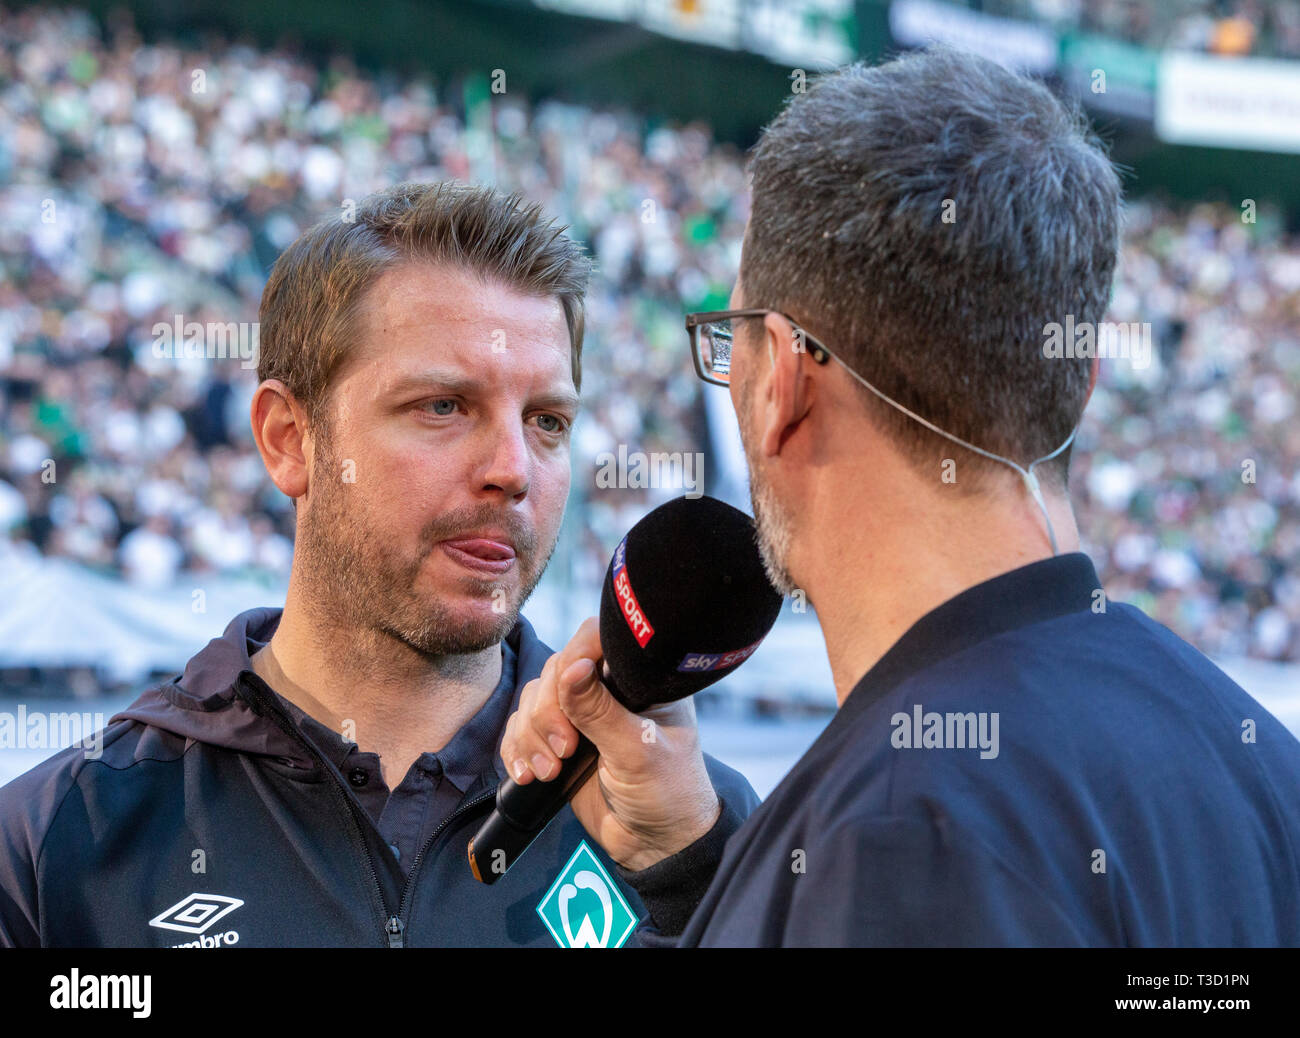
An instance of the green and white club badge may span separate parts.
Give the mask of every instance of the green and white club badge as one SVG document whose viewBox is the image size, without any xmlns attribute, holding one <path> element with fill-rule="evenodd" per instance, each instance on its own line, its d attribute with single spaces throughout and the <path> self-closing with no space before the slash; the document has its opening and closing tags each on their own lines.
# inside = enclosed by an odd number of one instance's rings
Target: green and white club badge
<svg viewBox="0 0 1300 1038">
<path fill-rule="evenodd" d="M 584 840 L 579 845 L 536 909 L 555 941 L 562 947 L 621 947 L 639 922 L 616 884 Z"/>
</svg>

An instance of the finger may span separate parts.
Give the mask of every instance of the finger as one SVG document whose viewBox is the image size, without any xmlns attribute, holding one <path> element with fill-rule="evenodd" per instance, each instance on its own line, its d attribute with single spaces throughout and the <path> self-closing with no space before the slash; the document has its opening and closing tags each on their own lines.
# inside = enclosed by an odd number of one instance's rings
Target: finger
<svg viewBox="0 0 1300 1038">
<path fill-rule="evenodd" d="M 519 728 L 521 713 L 517 711 L 508 719 L 501 747 L 501 758 L 508 774 L 520 785 L 525 785 L 532 780 L 533 776 L 527 764 L 527 759 L 519 752 L 517 733 Z"/>
<path fill-rule="evenodd" d="M 541 679 L 533 679 L 526 683 L 521 691 L 515 714 L 526 718 L 534 707 L 542 683 Z"/>
<path fill-rule="evenodd" d="M 558 671 L 562 672 L 578 659 L 587 658 L 594 661 L 602 659 L 603 654 L 599 634 L 599 620 L 595 617 L 589 617 L 582 622 L 573 636 L 560 653 L 557 661 Z"/>
<path fill-rule="evenodd" d="M 526 784 L 533 775 L 544 782 L 560 775 L 563 760 L 576 750 L 579 740 L 579 729 L 561 706 L 559 700 L 558 675 L 576 661 L 586 660 L 589 669 L 594 669 L 593 661 L 601 658 L 598 619 L 591 617 L 582 623 L 562 652 L 548 658 L 538 679 L 521 693 L 519 719 L 512 733 L 511 760 L 507 766 L 512 775 L 519 773 L 518 784 Z"/>
<path fill-rule="evenodd" d="M 501 755 L 509 773 L 513 774 L 513 764 L 516 756 L 520 719 L 525 716 L 536 693 L 537 678 L 525 684 L 521 690 L 518 705 L 508 718 L 501 746 Z"/>
<path fill-rule="evenodd" d="M 528 717 L 535 708 L 544 682 L 542 678 L 535 678 L 526 683 L 521 691 L 517 709 L 507 721 L 506 734 L 503 738 L 501 754 L 507 771 L 520 785 L 526 784 L 535 777 L 529 763 L 534 750 L 528 738 Z M 554 665 L 548 659 L 548 664 L 543 666 L 543 674 L 547 674 L 547 665 L 554 673 Z"/>
<path fill-rule="evenodd" d="M 641 727 L 638 717 L 621 705 L 598 679 L 594 662 L 584 657 L 577 660 L 562 672 L 556 684 L 559 706 L 570 722 L 605 754 L 627 744 L 627 740 L 635 739 L 639 741 Z"/>
<path fill-rule="evenodd" d="M 562 757 L 576 749 L 579 735 L 558 706 L 555 687 L 560 657 L 556 654 L 546 661 L 540 678 L 535 680 L 521 697 L 518 722 L 513 733 L 511 773 L 521 772 L 521 760 L 535 777 L 543 781 L 551 780 L 560 774 Z"/>
<path fill-rule="evenodd" d="M 578 745 L 579 733 L 559 705 L 557 684 L 558 665 L 540 683 L 526 710 L 521 710 L 522 720 L 520 733 L 521 747 L 526 748 L 530 759 L 533 754 L 548 750 L 558 761 L 571 755 Z"/>
</svg>

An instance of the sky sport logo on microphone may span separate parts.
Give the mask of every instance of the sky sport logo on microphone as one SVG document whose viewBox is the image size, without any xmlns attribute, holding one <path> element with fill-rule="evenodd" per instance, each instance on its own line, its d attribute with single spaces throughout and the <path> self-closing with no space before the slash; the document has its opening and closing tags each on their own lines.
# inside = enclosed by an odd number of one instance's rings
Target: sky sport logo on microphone
<svg viewBox="0 0 1300 1038">
<path fill-rule="evenodd" d="M 688 653 L 676 668 L 680 672 L 709 672 L 737 665 L 749 657 L 762 642 L 763 638 L 744 648 L 725 653 Z"/>
<path fill-rule="evenodd" d="M 654 633 L 653 629 L 641 608 L 632 589 L 625 564 L 626 536 L 617 547 L 613 560 L 613 585 L 622 613 L 640 647 L 644 648 Z"/>
</svg>

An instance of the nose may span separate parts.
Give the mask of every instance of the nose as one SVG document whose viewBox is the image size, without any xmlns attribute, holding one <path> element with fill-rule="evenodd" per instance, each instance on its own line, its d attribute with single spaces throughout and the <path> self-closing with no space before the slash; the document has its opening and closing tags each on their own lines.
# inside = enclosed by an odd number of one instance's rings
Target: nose
<svg viewBox="0 0 1300 1038">
<path fill-rule="evenodd" d="M 481 477 L 481 489 L 487 492 L 499 492 L 508 498 L 521 500 L 527 493 L 530 481 L 531 459 L 523 425 L 517 418 L 513 420 L 490 424 L 485 431 L 488 440 L 485 450 L 487 459 Z"/>
</svg>

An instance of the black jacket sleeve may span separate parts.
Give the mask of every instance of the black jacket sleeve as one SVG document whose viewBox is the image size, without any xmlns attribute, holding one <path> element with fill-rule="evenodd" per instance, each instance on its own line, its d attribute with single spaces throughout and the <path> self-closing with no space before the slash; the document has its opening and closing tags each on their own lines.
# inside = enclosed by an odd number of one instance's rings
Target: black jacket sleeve
<svg viewBox="0 0 1300 1038">
<path fill-rule="evenodd" d="M 46 836 L 62 802 L 75 784 L 77 771 L 84 759 L 82 750 L 72 747 L 57 754 L 0 788 L 0 948 L 19 947 L 37 947 L 41 946 L 38 877 Z"/>
</svg>

